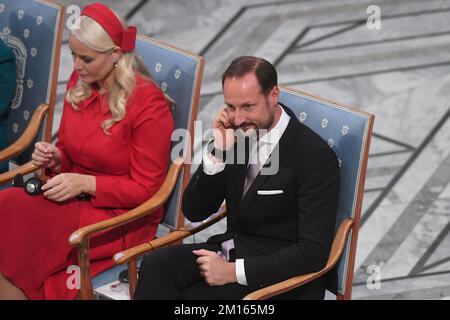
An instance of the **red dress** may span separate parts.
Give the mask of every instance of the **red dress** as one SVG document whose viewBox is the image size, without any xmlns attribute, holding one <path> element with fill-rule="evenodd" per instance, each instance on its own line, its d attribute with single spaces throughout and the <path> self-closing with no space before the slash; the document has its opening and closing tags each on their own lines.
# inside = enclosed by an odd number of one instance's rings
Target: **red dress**
<svg viewBox="0 0 450 320">
<path fill-rule="evenodd" d="M 163 182 L 168 168 L 170 152 L 170 139 L 174 126 L 172 117 L 164 95 L 152 82 L 138 74 L 136 78 L 136 86 L 127 103 L 125 118 L 110 128 L 110 135 L 106 135 L 101 127 L 103 121 L 111 118 L 106 96 L 101 96 L 95 89 L 89 98 L 80 104 L 78 112 L 65 101 L 57 145 L 62 155 L 62 171 L 96 176 L 96 196 L 87 201 L 71 200 L 59 204 L 40 196 L 30 196 L 21 188 L 10 188 L 0 192 L 0 272 L 10 279 L 12 283 L 22 289 L 29 299 L 74 299 L 79 291 L 68 287 L 66 283 L 73 278 L 73 269 L 67 267 L 77 265 L 77 250 L 68 244 L 69 235 L 78 228 L 119 215 L 139 205 L 156 193 Z M 114 265 L 111 258 L 114 253 L 154 238 L 158 224 L 163 216 L 163 208 L 153 214 L 122 227 L 117 228 L 92 238 L 90 242 L 91 275 L 93 276 Z M 69 81 L 68 88 L 75 86 L 79 75 L 74 71 Z"/>
</svg>

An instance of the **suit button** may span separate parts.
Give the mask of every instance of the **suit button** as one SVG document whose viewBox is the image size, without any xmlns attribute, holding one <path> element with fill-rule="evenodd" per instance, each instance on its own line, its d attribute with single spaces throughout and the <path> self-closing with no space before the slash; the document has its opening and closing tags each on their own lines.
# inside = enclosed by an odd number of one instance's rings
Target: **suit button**
<svg viewBox="0 0 450 320">
<path fill-rule="evenodd" d="M 265 286 L 262 284 L 260 284 L 260 288 L 263 288 Z"/>
<path fill-rule="evenodd" d="M 239 233 L 237 231 L 235 234 L 235 238 L 239 238 Z"/>
</svg>

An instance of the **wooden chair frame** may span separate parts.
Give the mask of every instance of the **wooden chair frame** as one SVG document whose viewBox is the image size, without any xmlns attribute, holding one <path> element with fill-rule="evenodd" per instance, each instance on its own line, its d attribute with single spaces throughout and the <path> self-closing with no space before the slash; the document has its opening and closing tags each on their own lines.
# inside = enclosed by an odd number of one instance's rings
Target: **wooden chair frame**
<svg viewBox="0 0 450 320">
<path fill-rule="evenodd" d="M 69 243 L 78 249 L 78 261 L 80 269 L 80 275 L 81 287 L 79 297 L 82 300 L 90 300 L 94 299 L 92 283 L 89 267 L 89 238 L 103 231 L 119 227 L 152 213 L 165 204 L 174 189 L 181 171 L 183 170 L 182 192 L 187 185 L 190 174 L 190 161 L 185 161 L 182 157 L 174 160 L 170 167 L 163 184 L 155 195 L 141 205 L 119 216 L 90 225 L 79 229 L 73 232 L 69 239 Z M 204 65 L 204 58 L 188 51 L 145 36 L 139 35 L 140 38 L 186 53 L 199 59 L 198 75 L 194 87 L 194 94 L 192 106 L 192 117 L 189 126 L 189 133 L 193 138 L 194 121 L 196 117 L 200 95 L 200 89 Z M 131 288 L 135 288 L 137 281 L 137 259 L 130 259 L 127 263 L 130 286 L 130 297 L 133 297 L 134 292 Z M 180 209 L 177 229 L 182 227 L 185 223 Z M 193 139 L 191 139 L 186 158 L 190 159 L 193 146 Z"/>
<path fill-rule="evenodd" d="M 44 141 L 51 143 L 52 141 L 52 133 L 53 117 L 55 109 L 58 77 L 63 30 L 65 13 L 65 7 L 52 0 L 39 0 L 39 2 L 45 2 L 60 7 L 61 13 L 60 20 L 57 27 L 56 46 L 54 54 L 54 64 L 51 73 L 51 80 L 49 100 L 48 102 L 44 102 L 36 108 L 30 121 L 27 127 L 20 137 L 12 144 L 6 148 L 0 151 L 0 162 L 12 159 L 14 157 L 24 152 L 33 142 L 37 136 L 42 125 L 44 124 Z M 37 171 L 39 168 L 33 165 L 30 161 L 14 169 L 0 175 L 0 185 L 4 184 L 10 181 L 15 175 L 20 174 L 25 175 Z"/>
<path fill-rule="evenodd" d="M 347 239 L 351 231 L 352 235 L 350 243 L 349 255 L 347 269 L 347 276 L 345 280 L 345 294 L 337 294 L 337 300 L 347 300 L 351 299 L 351 294 L 353 278 L 353 274 L 362 204 L 370 143 L 374 120 L 374 115 L 360 110 L 318 97 L 297 90 L 281 87 L 288 91 L 295 91 L 324 102 L 333 104 L 352 111 L 366 115 L 369 119 L 367 138 L 364 148 L 364 155 L 362 160 L 360 176 L 358 183 L 356 206 L 354 218 L 347 218 L 342 221 L 336 232 L 329 257 L 325 267 L 317 272 L 296 276 L 286 280 L 250 293 L 244 297 L 244 300 L 258 300 L 267 299 L 286 292 L 316 279 L 330 271 L 339 261 L 345 248 Z M 126 263 L 161 247 L 178 243 L 182 240 L 199 232 L 217 222 L 226 216 L 226 204 L 217 212 L 201 223 L 191 223 L 168 235 L 148 242 L 118 253 L 114 255 L 113 259 L 116 264 L 121 264 Z M 131 275 L 135 278 L 130 284 L 130 291 L 134 294 L 137 275 Z"/>
<path fill-rule="evenodd" d="M 174 160 L 170 167 L 162 186 L 154 196 L 136 208 L 116 217 L 83 227 L 73 232 L 69 239 L 69 244 L 77 248 L 78 252 L 78 261 L 80 269 L 80 276 L 81 288 L 79 294 L 80 300 L 90 300 L 94 299 L 93 287 L 89 267 L 89 239 L 93 236 L 103 231 L 119 227 L 150 214 L 165 204 L 172 192 L 176 184 L 178 177 L 183 169 L 183 174 L 182 192 L 186 186 L 190 175 L 190 161 L 185 161 L 182 157 Z M 29 146 L 35 138 L 38 132 L 43 119 L 54 107 L 54 94 L 50 104 L 42 104 L 35 112 L 25 132 L 15 144 L 0 152 L 0 160 L 8 159 L 21 152 Z M 200 96 L 200 89 L 204 65 L 204 58 L 188 51 L 145 36 L 139 35 L 139 37 L 185 53 L 194 56 L 199 59 L 198 75 L 193 89 L 195 93 L 193 97 L 192 110 L 193 117 L 191 119 L 189 126 L 189 134 L 193 137 L 194 120 L 197 113 Z M 41 169 L 30 162 L 27 163 L 15 169 L 0 175 L 0 184 L 11 181 L 18 174 L 26 175 Z M 128 266 L 129 277 L 131 285 L 130 288 L 134 288 L 137 282 L 137 263 L 135 259 L 129 259 Z M 177 228 L 184 226 L 184 218 L 180 210 Z M 186 157 L 190 159 L 193 146 L 193 139 L 190 139 L 190 144 Z M 46 131 L 50 142 L 51 138 L 51 124 L 50 131 Z M 131 297 L 134 292 L 130 290 Z M 58 62 L 59 60 L 59 50 L 58 52 Z"/>
</svg>

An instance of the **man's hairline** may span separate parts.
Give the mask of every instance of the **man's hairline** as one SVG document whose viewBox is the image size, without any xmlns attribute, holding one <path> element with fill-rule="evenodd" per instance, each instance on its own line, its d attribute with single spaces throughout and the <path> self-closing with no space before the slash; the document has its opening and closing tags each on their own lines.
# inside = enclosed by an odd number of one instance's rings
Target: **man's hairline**
<svg viewBox="0 0 450 320">
<path fill-rule="evenodd" d="M 276 87 L 278 87 L 278 84 L 276 84 L 269 90 L 267 94 L 265 94 L 263 89 L 256 74 L 256 68 L 255 68 L 244 74 L 240 75 L 226 76 L 228 77 L 223 78 L 222 86 L 222 90 L 224 94 L 225 81 L 228 79 L 236 79 L 238 80 L 243 78 L 247 75 L 253 73 L 256 79 L 256 81 L 260 89 L 260 93 L 265 97 L 269 97 L 271 91 Z"/>
</svg>

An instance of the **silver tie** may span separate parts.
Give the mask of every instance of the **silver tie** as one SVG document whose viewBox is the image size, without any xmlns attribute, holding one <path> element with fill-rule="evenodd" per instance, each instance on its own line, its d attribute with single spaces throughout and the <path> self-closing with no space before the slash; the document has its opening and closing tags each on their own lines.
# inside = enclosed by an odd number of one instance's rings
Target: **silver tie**
<svg viewBox="0 0 450 320">
<path fill-rule="evenodd" d="M 261 169 L 259 156 L 259 152 L 255 152 L 253 155 L 254 158 L 256 158 L 256 161 L 249 161 L 250 163 L 248 166 L 245 180 L 244 185 L 243 197 L 246 193 Z M 257 163 L 252 163 L 252 162 L 256 162 Z"/>
</svg>

